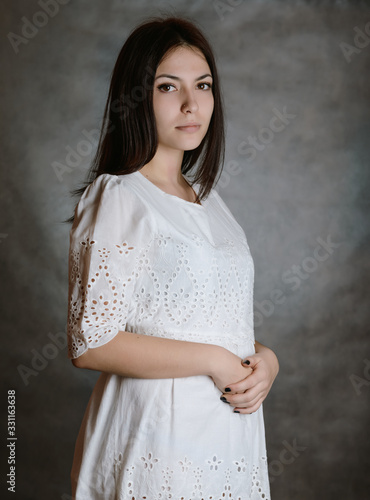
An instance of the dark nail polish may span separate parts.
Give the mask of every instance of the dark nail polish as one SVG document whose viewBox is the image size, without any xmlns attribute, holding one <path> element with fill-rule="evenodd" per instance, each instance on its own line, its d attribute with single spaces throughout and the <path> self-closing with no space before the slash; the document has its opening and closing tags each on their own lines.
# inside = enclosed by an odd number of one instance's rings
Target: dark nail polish
<svg viewBox="0 0 370 500">
<path fill-rule="evenodd" d="M 226 398 L 222 396 L 221 395 L 220 400 L 226 403 L 230 404 L 226 399 Z"/>
<path fill-rule="evenodd" d="M 231 388 L 227 388 L 229 387 L 225 388 L 224 392 L 231 392 Z"/>
<path fill-rule="evenodd" d="M 245 364 L 249 365 L 250 363 L 250 361 L 248 360 L 244 361 L 243 360 L 243 364 Z"/>
<path fill-rule="evenodd" d="M 240 411 L 236 410 L 232 411 L 235 413 L 240 413 Z"/>
</svg>

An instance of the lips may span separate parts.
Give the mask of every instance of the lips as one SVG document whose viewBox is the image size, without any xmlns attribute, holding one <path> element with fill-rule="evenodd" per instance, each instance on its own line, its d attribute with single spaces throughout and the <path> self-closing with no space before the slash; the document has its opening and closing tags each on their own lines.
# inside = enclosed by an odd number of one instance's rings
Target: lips
<svg viewBox="0 0 370 500">
<path fill-rule="evenodd" d="M 187 123 L 189 124 L 184 124 L 186 125 L 176 127 L 178 130 L 191 133 L 191 132 L 195 132 L 199 130 L 200 128 L 200 124 L 196 123 Z"/>
</svg>

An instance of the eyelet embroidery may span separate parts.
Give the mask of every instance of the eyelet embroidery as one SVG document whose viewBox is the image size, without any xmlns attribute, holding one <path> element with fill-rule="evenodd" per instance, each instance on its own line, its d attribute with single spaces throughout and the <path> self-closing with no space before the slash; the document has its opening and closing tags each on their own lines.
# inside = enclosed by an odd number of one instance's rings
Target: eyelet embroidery
<svg viewBox="0 0 370 500">
<path fill-rule="evenodd" d="M 217 471 L 219 467 L 219 465 L 224 461 L 216 459 L 218 457 L 214 455 L 211 460 L 207 460 L 207 462 L 209 465 L 210 470 L 214 470 Z"/>
<path fill-rule="evenodd" d="M 148 452 L 147 456 L 142 456 L 139 461 L 125 468 L 128 478 L 125 490 L 118 496 L 119 500 L 131 499 L 138 500 L 156 499 L 163 500 L 179 499 L 190 500 L 269 500 L 269 486 L 267 476 L 260 473 L 267 470 L 267 457 L 261 457 L 258 465 L 254 463 L 251 467 L 244 457 L 232 462 L 235 468 L 223 467 L 223 460 L 215 455 L 210 459 L 205 460 L 205 469 L 198 466 L 193 467 L 190 459 L 186 456 L 171 465 L 163 464 L 157 483 L 157 489 L 153 489 L 152 483 L 149 479 L 152 471 L 159 464 L 160 460 L 155 458 L 152 453 Z M 214 480 L 212 474 L 217 474 L 217 478 L 223 476 L 223 487 L 215 494 L 206 493 L 208 489 L 214 491 Z M 122 470 L 123 456 L 120 452 L 113 460 L 113 465 L 115 472 L 118 466 Z M 134 489 L 146 490 L 146 494 L 138 497 Z M 179 485 L 188 485 L 191 491 L 184 497 L 184 486 Z M 178 479 L 176 483 L 172 483 L 173 477 L 179 478 L 183 475 L 184 481 Z M 268 483 L 262 484 L 262 478 Z M 241 492 L 237 496 L 236 491 Z M 136 480 L 131 478 L 136 476 Z M 205 473 L 208 468 L 208 474 Z"/>
<path fill-rule="evenodd" d="M 253 323 L 253 285 L 254 273 L 253 262 L 248 249 L 242 240 L 235 241 L 225 237 L 222 244 L 216 248 L 199 235 L 193 234 L 189 241 L 174 241 L 172 237 L 159 232 L 146 245 L 136 246 L 127 241 L 115 244 L 102 243 L 88 237 L 78 242 L 70 251 L 70 282 L 68 324 L 69 357 L 79 357 L 87 348 L 102 345 L 114 337 L 120 329 L 182 340 L 216 343 L 234 352 L 247 342 L 254 342 Z M 195 251 L 192 244 L 201 251 Z"/>
</svg>

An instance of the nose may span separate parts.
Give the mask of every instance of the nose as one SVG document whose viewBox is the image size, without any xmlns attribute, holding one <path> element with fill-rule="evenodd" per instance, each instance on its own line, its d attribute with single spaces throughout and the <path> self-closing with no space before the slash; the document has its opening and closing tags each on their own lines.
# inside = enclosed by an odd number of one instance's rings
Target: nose
<svg viewBox="0 0 370 500">
<path fill-rule="evenodd" d="M 185 113 L 193 113 L 197 111 L 198 110 L 198 106 L 197 102 L 195 98 L 191 93 L 187 94 L 181 107 L 181 111 Z"/>
</svg>

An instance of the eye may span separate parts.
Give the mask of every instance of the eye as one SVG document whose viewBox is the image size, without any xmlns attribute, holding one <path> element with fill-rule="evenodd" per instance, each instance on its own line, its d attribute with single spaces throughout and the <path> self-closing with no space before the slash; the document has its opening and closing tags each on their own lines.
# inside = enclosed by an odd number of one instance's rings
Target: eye
<svg viewBox="0 0 370 500">
<path fill-rule="evenodd" d="M 168 89 L 172 87 L 175 89 L 174 85 L 173 84 L 165 83 L 166 84 L 162 84 L 157 87 L 160 91 L 166 93 L 170 92 L 172 91 Z"/>
<path fill-rule="evenodd" d="M 198 87 L 202 90 L 208 90 L 212 89 L 212 83 L 206 82 L 202 82 L 198 84 Z M 205 88 L 206 87 L 208 88 Z"/>
</svg>

